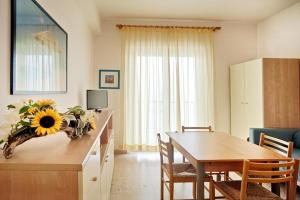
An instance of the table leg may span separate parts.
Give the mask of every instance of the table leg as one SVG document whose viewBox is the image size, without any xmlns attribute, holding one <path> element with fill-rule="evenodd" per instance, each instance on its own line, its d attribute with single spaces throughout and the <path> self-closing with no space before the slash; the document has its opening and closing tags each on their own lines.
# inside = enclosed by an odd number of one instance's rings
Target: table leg
<svg viewBox="0 0 300 200">
<path fill-rule="evenodd" d="M 205 177 L 204 165 L 203 163 L 197 163 L 197 200 L 204 200 L 204 175 Z"/>
</svg>

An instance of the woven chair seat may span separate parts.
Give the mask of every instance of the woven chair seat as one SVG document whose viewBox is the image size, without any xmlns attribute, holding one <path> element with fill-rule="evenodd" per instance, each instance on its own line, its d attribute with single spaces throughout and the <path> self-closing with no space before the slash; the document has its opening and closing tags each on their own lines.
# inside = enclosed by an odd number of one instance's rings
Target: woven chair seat
<svg viewBox="0 0 300 200">
<path fill-rule="evenodd" d="M 247 192 L 247 200 L 282 200 L 282 198 L 271 192 L 262 186 L 258 184 L 252 183 L 248 183 Z M 222 193 L 226 196 L 230 196 L 231 198 L 235 200 L 239 200 L 240 198 L 241 181 L 223 181 L 221 182 L 214 182 L 215 187 Z"/>
<path fill-rule="evenodd" d="M 195 177 L 196 179 L 196 170 L 193 166 L 192 164 L 186 163 L 174 163 L 172 164 L 173 168 L 173 176 L 176 177 Z M 163 166 L 170 174 L 169 169 L 169 164 L 163 164 Z M 205 178 L 209 178 L 209 174 L 208 176 L 206 173 Z"/>
</svg>

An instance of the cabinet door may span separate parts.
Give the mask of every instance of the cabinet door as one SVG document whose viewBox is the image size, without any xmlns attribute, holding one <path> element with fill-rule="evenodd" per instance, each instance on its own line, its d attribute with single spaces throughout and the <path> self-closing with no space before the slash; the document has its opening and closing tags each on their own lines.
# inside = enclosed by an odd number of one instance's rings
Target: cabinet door
<svg viewBox="0 0 300 200">
<path fill-rule="evenodd" d="M 242 63 L 243 64 L 232 65 L 230 68 L 230 74 L 231 96 L 231 135 L 237 137 L 244 138 L 245 125 L 244 114 L 245 116 L 244 103 L 245 103 L 244 96 L 244 90 L 245 86 L 244 79 L 244 64 Z"/>
<path fill-rule="evenodd" d="M 99 151 L 94 150 L 96 151 L 92 151 L 92 153 L 89 157 L 87 161 L 83 170 L 83 199 L 86 200 L 99 200 L 100 198 L 100 155 Z"/>
<path fill-rule="evenodd" d="M 264 126 L 272 128 L 296 128 L 300 126 L 299 118 L 300 116 L 299 109 L 299 96 L 300 98 L 299 89 L 299 59 L 287 59 L 263 58 L 264 71 Z"/>
<path fill-rule="evenodd" d="M 247 138 L 249 134 L 249 128 L 262 128 L 263 126 L 263 76 L 262 74 L 263 70 L 262 63 L 262 59 L 259 59 L 251 61 L 245 63 L 244 65 L 245 91 L 244 90 L 245 98 L 245 117 L 244 115 L 245 123 L 245 127 L 244 137 Z"/>
<path fill-rule="evenodd" d="M 101 171 L 100 180 L 101 178 L 100 185 L 100 200 L 108 200 L 107 185 L 107 163 L 105 160 Z"/>
<path fill-rule="evenodd" d="M 111 186 L 113 174 L 114 164 L 114 140 L 112 139 L 111 138 L 109 147 L 108 151 L 107 164 L 107 184 L 108 198 L 109 200 L 110 194 Z"/>
</svg>

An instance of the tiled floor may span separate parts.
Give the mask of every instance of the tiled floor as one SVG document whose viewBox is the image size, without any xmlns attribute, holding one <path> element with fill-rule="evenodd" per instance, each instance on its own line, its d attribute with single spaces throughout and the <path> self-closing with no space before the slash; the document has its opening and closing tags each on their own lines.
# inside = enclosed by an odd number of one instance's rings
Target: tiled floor
<svg viewBox="0 0 300 200">
<path fill-rule="evenodd" d="M 159 154 L 152 152 L 130 152 L 132 153 L 116 155 L 115 158 L 115 166 L 111 191 L 111 200 L 159 200 L 160 198 L 159 163 Z M 175 198 L 178 199 L 187 198 L 191 198 L 191 184 L 175 184 Z M 168 191 L 165 190 L 165 199 L 167 200 L 169 198 Z M 298 194 L 297 199 L 300 199 L 300 192 L 298 189 Z M 179 160 L 182 158 L 179 156 L 174 156 Z"/>
</svg>

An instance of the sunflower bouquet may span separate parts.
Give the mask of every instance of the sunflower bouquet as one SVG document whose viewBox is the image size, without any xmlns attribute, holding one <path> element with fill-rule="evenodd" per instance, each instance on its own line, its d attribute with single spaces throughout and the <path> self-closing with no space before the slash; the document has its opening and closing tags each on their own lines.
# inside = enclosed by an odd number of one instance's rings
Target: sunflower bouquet
<svg viewBox="0 0 300 200">
<path fill-rule="evenodd" d="M 96 129 L 94 115 L 92 114 L 87 114 L 82 108 L 78 106 L 68 109 L 68 111 L 64 113 L 60 113 L 56 110 L 54 101 L 49 99 L 36 101 L 31 100 L 25 101 L 21 106 L 11 104 L 7 106 L 8 110 L 16 114 L 17 119 L 13 123 L 9 123 L 5 126 L 9 128 L 9 133 L 4 138 L 0 140 L 0 144 L 4 143 L 3 149 L 3 153 L 6 158 L 11 158 L 15 148 L 19 145 L 34 137 L 39 137 L 57 133 L 58 131 L 62 131 L 66 132 L 67 136 L 73 139 L 77 138 L 85 134 L 92 129 Z"/>
</svg>

